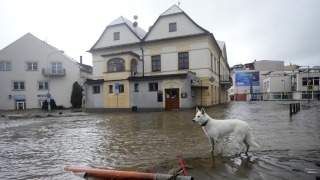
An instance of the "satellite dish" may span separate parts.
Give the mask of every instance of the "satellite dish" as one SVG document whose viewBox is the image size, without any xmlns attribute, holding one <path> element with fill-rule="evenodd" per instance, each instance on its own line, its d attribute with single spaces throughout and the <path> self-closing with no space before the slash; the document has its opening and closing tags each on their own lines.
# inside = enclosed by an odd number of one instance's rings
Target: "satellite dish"
<svg viewBox="0 0 320 180">
<path fill-rule="evenodd" d="M 132 26 L 136 28 L 138 25 L 139 24 L 135 21 L 133 24 L 134 25 Z"/>
<path fill-rule="evenodd" d="M 137 14 L 136 16 L 135 14 L 133 18 L 135 19 L 133 20 L 135 20 L 139 19 L 138 18 Z"/>
</svg>

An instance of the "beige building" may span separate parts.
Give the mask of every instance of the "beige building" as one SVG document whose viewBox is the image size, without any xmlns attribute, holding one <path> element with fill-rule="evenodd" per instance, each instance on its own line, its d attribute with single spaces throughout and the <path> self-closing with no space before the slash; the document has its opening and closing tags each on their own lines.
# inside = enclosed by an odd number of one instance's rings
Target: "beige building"
<svg viewBox="0 0 320 180">
<path fill-rule="evenodd" d="M 90 75 L 90 68 L 78 63 L 56 48 L 39 39 L 28 32 L 27 34 L 17 40 L 0 51 L 0 110 L 21 109 L 41 108 L 42 103 L 47 99 L 47 94 L 50 93 L 51 97 L 55 100 L 56 104 L 66 107 L 71 107 L 70 101 L 73 83 L 77 81 L 81 84 L 82 80 Z"/>
<path fill-rule="evenodd" d="M 128 109 L 135 110 L 139 109 L 150 110 L 168 110 L 184 108 L 188 108 L 196 106 L 209 106 L 227 102 L 227 90 L 230 86 L 229 75 L 229 67 L 228 63 L 225 42 L 215 40 L 214 35 L 197 24 L 183 11 L 178 6 L 174 5 L 159 16 L 155 23 L 151 26 L 148 32 L 143 30 L 130 21 L 123 17 L 120 17 L 108 25 L 94 46 L 90 49 L 93 59 L 93 81 L 87 84 L 87 104 L 86 108 L 89 109 L 99 107 L 102 109 L 120 109 L 124 110 Z M 91 99 L 98 99 L 103 97 L 103 103 L 98 105 Z M 99 92 L 103 89 L 104 93 L 97 93 L 99 88 Z"/>
</svg>

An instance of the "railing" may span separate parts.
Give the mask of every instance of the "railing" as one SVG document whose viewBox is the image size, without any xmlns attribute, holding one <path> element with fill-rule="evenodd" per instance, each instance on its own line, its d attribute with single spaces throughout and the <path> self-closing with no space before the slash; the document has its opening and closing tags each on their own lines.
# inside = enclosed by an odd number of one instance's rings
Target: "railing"
<svg viewBox="0 0 320 180">
<path fill-rule="evenodd" d="M 47 75 L 54 76 L 64 76 L 66 75 L 66 71 L 65 68 L 59 69 L 46 68 L 42 68 L 42 75 L 47 76 Z"/>
<path fill-rule="evenodd" d="M 232 83 L 232 78 L 231 80 L 230 76 L 220 76 L 220 81 L 223 83 Z"/>
</svg>

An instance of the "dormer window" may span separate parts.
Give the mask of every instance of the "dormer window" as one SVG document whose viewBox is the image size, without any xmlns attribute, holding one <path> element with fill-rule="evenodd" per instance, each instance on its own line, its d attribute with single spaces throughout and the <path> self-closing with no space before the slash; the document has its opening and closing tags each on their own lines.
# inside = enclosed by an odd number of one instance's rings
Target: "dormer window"
<svg viewBox="0 0 320 180">
<path fill-rule="evenodd" d="M 175 22 L 173 23 L 169 23 L 169 32 L 173 32 L 177 31 L 177 23 Z"/>
<path fill-rule="evenodd" d="M 114 32 L 114 40 L 120 40 L 120 32 Z"/>
</svg>

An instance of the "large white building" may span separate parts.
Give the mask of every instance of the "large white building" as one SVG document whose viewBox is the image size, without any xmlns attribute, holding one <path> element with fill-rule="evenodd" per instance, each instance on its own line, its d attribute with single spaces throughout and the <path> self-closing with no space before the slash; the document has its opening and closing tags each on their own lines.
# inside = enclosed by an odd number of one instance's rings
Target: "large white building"
<svg viewBox="0 0 320 180">
<path fill-rule="evenodd" d="M 197 24 L 183 11 L 178 6 L 174 5 L 159 16 L 156 21 L 147 32 L 143 30 L 134 23 L 121 16 L 109 24 L 100 37 L 90 50 L 93 58 L 93 80 L 87 80 L 86 109 L 114 109 L 118 108 L 124 110 L 132 109 L 167 110 L 186 108 L 197 106 L 209 106 L 227 102 L 227 90 L 231 84 L 229 80 L 229 67 L 228 63 L 225 43 L 221 41 L 217 41 L 211 32 L 208 31 Z"/>
<path fill-rule="evenodd" d="M 88 71 L 88 66 L 83 66 L 79 63 L 69 57 L 61 51 L 41 40 L 29 33 L 28 33 L 0 51 L 0 110 L 23 109 L 41 108 L 42 103 L 47 99 L 47 94 L 50 93 L 56 104 L 66 107 L 71 107 L 70 99 L 72 90 L 73 83 L 77 81 L 81 84 L 82 80 L 90 75 L 90 67 Z"/>
</svg>

